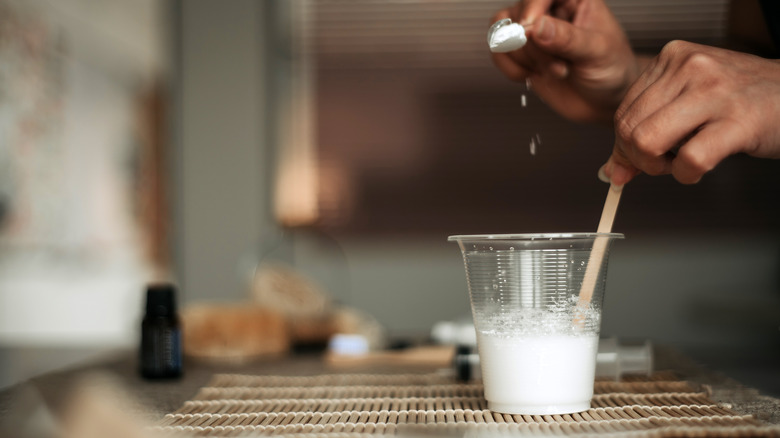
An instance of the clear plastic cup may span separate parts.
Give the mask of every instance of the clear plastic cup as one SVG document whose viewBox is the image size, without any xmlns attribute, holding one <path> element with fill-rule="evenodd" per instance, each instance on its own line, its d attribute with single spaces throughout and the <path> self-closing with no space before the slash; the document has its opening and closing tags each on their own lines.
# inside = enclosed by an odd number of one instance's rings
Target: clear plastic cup
<svg viewBox="0 0 780 438">
<path fill-rule="evenodd" d="M 604 290 L 610 243 L 616 239 L 623 238 L 622 234 L 575 233 L 570 234 L 467 235 L 448 237 L 460 246 L 463 256 L 477 338 L 485 396 L 490 410 L 511 414 L 546 415 L 580 412 L 589 409 L 592 396 Z M 605 251 L 598 269 L 592 299 L 580 303 L 580 290 L 596 239 L 604 243 Z"/>
</svg>

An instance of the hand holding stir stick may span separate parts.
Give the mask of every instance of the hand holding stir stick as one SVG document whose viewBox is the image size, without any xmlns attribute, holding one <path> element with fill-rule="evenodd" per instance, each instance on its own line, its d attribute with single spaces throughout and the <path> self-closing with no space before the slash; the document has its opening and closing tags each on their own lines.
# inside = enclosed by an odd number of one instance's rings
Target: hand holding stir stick
<svg viewBox="0 0 780 438">
<path fill-rule="evenodd" d="M 574 328 L 580 330 L 584 327 L 585 321 L 585 313 L 589 307 L 598 277 L 606 251 L 609 238 L 604 236 L 598 236 L 595 239 L 588 261 L 585 273 L 579 294 L 579 298 L 573 322 Z M 608 193 L 602 212 L 601 218 L 597 229 L 597 233 L 610 233 L 613 224 L 623 187 L 611 183 Z"/>
</svg>

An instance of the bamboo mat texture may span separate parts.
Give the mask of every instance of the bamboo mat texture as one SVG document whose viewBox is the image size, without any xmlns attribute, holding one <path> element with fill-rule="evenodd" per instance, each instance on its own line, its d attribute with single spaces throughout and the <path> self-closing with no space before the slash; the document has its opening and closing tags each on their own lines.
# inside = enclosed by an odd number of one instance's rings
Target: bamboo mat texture
<svg viewBox="0 0 780 438">
<path fill-rule="evenodd" d="M 462 436 L 534 436 L 565 435 L 584 436 L 605 435 L 639 437 L 665 437 L 780 436 L 780 427 L 765 425 L 751 416 L 741 415 L 710 400 L 708 388 L 677 380 L 672 373 L 657 373 L 652 376 L 635 377 L 619 381 L 596 381 L 590 410 L 577 414 L 536 416 L 500 414 L 488 411 L 481 383 L 457 383 L 450 377 L 434 374 L 338 374 L 303 377 L 218 374 L 178 410 L 165 416 L 154 428 L 157 432 L 179 436 L 233 437 L 281 435 L 300 437 L 326 435 L 330 438 L 378 435 L 457 437 Z"/>
</svg>

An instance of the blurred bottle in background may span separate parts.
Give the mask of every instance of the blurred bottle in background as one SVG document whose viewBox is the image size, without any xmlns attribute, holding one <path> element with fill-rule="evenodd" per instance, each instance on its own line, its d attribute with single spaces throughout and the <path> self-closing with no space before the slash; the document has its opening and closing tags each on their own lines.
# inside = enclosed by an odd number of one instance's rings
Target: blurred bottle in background
<svg viewBox="0 0 780 438">
<path fill-rule="evenodd" d="M 149 379 L 166 378 L 175 378 L 182 375 L 181 325 L 176 310 L 175 287 L 169 284 L 156 284 L 147 287 L 146 311 L 142 324 L 142 331 L 140 353 L 140 371 L 142 376 Z"/>
</svg>

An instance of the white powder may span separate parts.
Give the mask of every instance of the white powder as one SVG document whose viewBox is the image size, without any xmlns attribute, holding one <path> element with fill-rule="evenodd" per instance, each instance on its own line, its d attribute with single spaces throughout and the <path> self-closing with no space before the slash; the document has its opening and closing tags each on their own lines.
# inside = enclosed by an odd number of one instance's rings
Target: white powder
<svg viewBox="0 0 780 438">
<path fill-rule="evenodd" d="M 510 52 L 522 48 L 527 41 L 527 38 L 523 26 L 517 23 L 512 23 L 510 19 L 503 19 L 493 24 L 488 33 L 488 44 L 491 52 L 500 53 Z"/>
<path fill-rule="evenodd" d="M 514 23 L 509 19 L 502 19 L 493 24 L 489 30 L 487 39 L 491 52 L 500 53 L 513 51 L 521 48 L 526 44 L 527 40 L 524 27 L 518 23 Z M 535 138 L 532 138 L 529 144 L 529 150 L 531 155 L 536 155 L 537 148 L 541 143 L 540 135 L 536 134 Z M 526 94 L 521 94 L 521 106 L 526 108 L 527 104 Z M 531 82 L 530 77 L 525 79 L 526 90 L 531 90 Z"/>
<path fill-rule="evenodd" d="M 494 331 L 478 332 L 478 342 L 485 395 L 489 409 L 501 413 L 535 415 L 549 415 L 579 412 L 589 409 L 593 392 L 598 336 L 594 334 L 573 335 L 557 334 L 547 336 L 522 334 L 516 335 L 498 334 Z"/>
<path fill-rule="evenodd" d="M 530 153 L 531 155 L 535 155 L 537 150 L 537 147 L 542 144 L 540 135 L 538 133 L 531 139 L 530 144 Z"/>
</svg>

